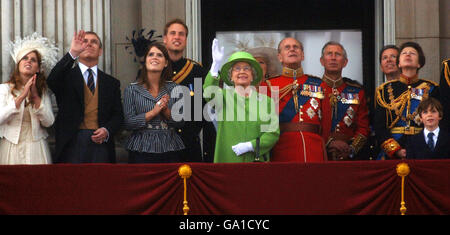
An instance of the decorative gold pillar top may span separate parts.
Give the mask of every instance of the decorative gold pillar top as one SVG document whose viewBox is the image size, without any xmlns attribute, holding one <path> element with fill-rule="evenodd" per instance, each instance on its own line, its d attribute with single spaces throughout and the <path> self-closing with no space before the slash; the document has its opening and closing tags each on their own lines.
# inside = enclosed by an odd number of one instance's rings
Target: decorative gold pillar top
<svg viewBox="0 0 450 235">
<path fill-rule="evenodd" d="M 183 164 L 185 165 L 180 166 L 178 171 L 179 175 L 183 178 L 190 178 L 191 174 L 192 176 L 192 171 L 189 165 Z"/>
<path fill-rule="evenodd" d="M 402 162 L 404 163 L 399 163 L 396 168 L 397 174 L 402 178 L 401 187 L 401 207 L 400 209 L 401 215 L 405 215 L 407 210 L 406 205 L 405 207 L 406 203 L 404 198 L 405 188 L 405 177 L 410 173 L 410 169 L 408 165 L 409 164 Z"/>
<path fill-rule="evenodd" d="M 192 170 L 190 166 L 186 164 L 185 164 L 181 166 L 180 166 L 178 170 L 179 175 L 183 178 L 184 189 L 184 193 L 183 208 L 184 215 L 188 215 L 188 213 L 190 209 L 188 206 L 187 195 L 187 180 L 192 174 Z"/>
<path fill-rule="evenodd" d="M 398 175 L 401 177 L 405 177 L 406 176 L 410 173 L 410 169 L 407 163 L 399 163 L 397 166 L 396 170 Z"/>
</svg>

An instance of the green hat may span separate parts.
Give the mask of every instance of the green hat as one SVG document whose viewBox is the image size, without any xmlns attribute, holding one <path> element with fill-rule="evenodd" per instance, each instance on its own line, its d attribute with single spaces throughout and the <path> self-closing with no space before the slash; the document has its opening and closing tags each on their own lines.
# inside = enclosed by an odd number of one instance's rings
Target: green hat
<svg viewBox="0 0 450 235">
<path fill-rule="evenodd" d="M 256 75 L 254 75 L 251 85 L 257 85 L 261 81 L 262 75 L 262 69 L 259 64 L 259 63 L 251 54 L 247 52 L 240 51 L 232 54 L 229 58 L 227 62 L 222 67 L 219 73 L 220 76 L 227 85 L 232 86 L 234 85 L 230 78 L 228 77 L 229 73 L 230 70 L 235 63 L 240 62 L 246 62 L 256 71 Z"/>
</svg>

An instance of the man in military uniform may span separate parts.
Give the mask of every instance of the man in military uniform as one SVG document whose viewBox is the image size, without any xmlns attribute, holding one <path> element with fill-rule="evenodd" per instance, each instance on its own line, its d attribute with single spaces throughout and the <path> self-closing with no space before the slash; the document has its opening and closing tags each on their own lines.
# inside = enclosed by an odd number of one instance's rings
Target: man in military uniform
<svg viewBox="0 0 450 235">
<path fill-rule="evenodd" d="M 322 113 L 322 107 L 324 100 L 324 89 L 326 84 L 322 82 L 319 78 L 304 74 L 301 63 L 304 59 L 303 45 L 294 38 L 285 38 L 278 44 L 278 57 L 283 66 L 281 75 L 267 80 L 260 85 L 260 92 L 264 93 L 265 88 L 269 96 L 271 96 L 279 107 L 279 118 L 281 134 L 278 142 L 273 149 L 273 156 L 270 161 L 277 162 L 321 162 L 326 161 L 325 145 L 321 135 Z"/>
<path fill-rule="evenodd" d="M 418 78 L 418 72 L 425 64 L 425 57 L 422 49 L 419 44 L 412 42 L 406 42 L 400 46 L 400 55 L 397 64 L 401 72 L 399 79 L 392 80 L 384 83 L 376 89 L 376 107 L 374 128 L 382 151 L 381 151 L 377 159 L 385 159 L 406 158 L 406 144 L 408 136 L 414 135 L 421 132 L 423 128 L 420 127 L 420 118 L 416 110 L 420 102 L 428 97 L 439 98 L 439 89 L 437 83 L 427 80 Z"/>
<path fill-rule="evenodd" d="M 447 59 L 442 62 L 443 67 L 442 70 L 439 87 L 440 89 L 440 101 L 443 106 L 444 110 L 443 120 L 441 121 L 442 125 L 442 128 L 447 129 L 445 130 L 450 131 L 450 125 L 449 127 L 450 117 L 450 59 Z"/>
<path fill-rule="evenodd" d="M 190 59 L 184 58 L 183 54 L 186 47 L 186 43 L 188 34 L 188 29 L 185 23 L 179 19 L 174 19 L 166 24 L 164 31 L 163 41 L 167 48 L 172 62 L 172 67 L 174 72 L 173 81 L 188 88 L 190 92 L 191 100 L 191 119 L 184 122 L 184 127 L 179 129 L 177 132 L 182 138 L 186 148 L 182 157 L 183 161 L 188 162 L 212 162 L 214 158 L 215 141 L 216 133 L 213 123 L 205 120 L 202 114 L 201 121 L 195 119 L 194 109 L 196 106 L 195 102 L 202 101 L 202 111 L 206 103 L 203 98 L 201 92 L 202 90 L 203 80 L 207 72 L 203 69 L 202 65 Z M 203 152 L 200 142 L 200 133 L 203 129 Z M 202 84 L 195 84 L 194 78 L 201 78 Z M 196 85 L 199 86 L 196 90 Z"/>
<path fill-rule="evenodd" d="M 342 76 L 342 71 L 348 62 L 347 54 L 345 48 L 339 43 L 331 41 L 324 45 L 320 61 L 324 69 L 324 74 L 322 79 L 327 85 L 325 92 L 325 98 L 330 100 L 329 105 L 323 107 L 323 135 L 326 142 L 327 151 L 329 160 L 339 160 L 362 159 L 367 158 L 367 156 L 357 156 L 360 151 L 366 144 L 370 130 L 369 125 L 368 106 L 366 100 L 364 89 L 358 82 Z"/>
</svg>

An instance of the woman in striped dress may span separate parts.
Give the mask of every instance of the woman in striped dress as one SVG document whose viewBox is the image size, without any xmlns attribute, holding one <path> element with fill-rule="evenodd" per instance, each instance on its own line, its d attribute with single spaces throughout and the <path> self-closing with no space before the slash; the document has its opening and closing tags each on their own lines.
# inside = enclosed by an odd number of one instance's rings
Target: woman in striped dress
<svg viewBox="0 0 450 235">
<path fill-rule="evenodd" d="M 180 152 L 184 147 L 183 143 L 179 136 L 175 133 L 174 128 L 179 127 L 183 122 L 175 122 L 172 118 L 171 111 L 173 104 L 180 100 L 179 98 L 169 97 L 174 89 L 181 89 L 175 83 L 171 82 L 172 70 L 167 49 L 161 43 L 152 43 L 148 48 L 145 54 L 145 64 L 139 77 L 136 83 L 131 84 L 124 90 L 124 104 L 125 128 L 132 132 L 125 146 L 129 153 L 129 163 L 168 163 L 180 161 Z"/>
</svg>

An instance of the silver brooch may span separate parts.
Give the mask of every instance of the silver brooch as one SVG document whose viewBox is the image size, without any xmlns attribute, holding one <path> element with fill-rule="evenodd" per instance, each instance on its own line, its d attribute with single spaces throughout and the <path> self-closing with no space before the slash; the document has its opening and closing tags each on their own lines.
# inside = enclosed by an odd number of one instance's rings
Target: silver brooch
<svg viewBox="0 0 450 235">
<path fill-rule="evenodd" d="M 312 108 L 308 108 L 307 113 L 311 120 L 312 119 L 313 119 L 316 114 L 316 113 Z"/>
<path fill-rule="evenodd" d="M 310 103 L 313 108 L 316 109 L 319 107 L 319 103 L 315 98 L 311 98 Z"/>
<path fill-rule="evenodd" d="M 354 109 L 351 107 L 349 107 L 347 110 L 347 114 L 352 120 L 354 117 L 355 112 Z"/>
<path fill-rule="evenodd" d="M 349 116 L 345 116 L 344 118 L 344 122 L 349 128 L 352 124 L 352 120 Z"/>
</svg>

